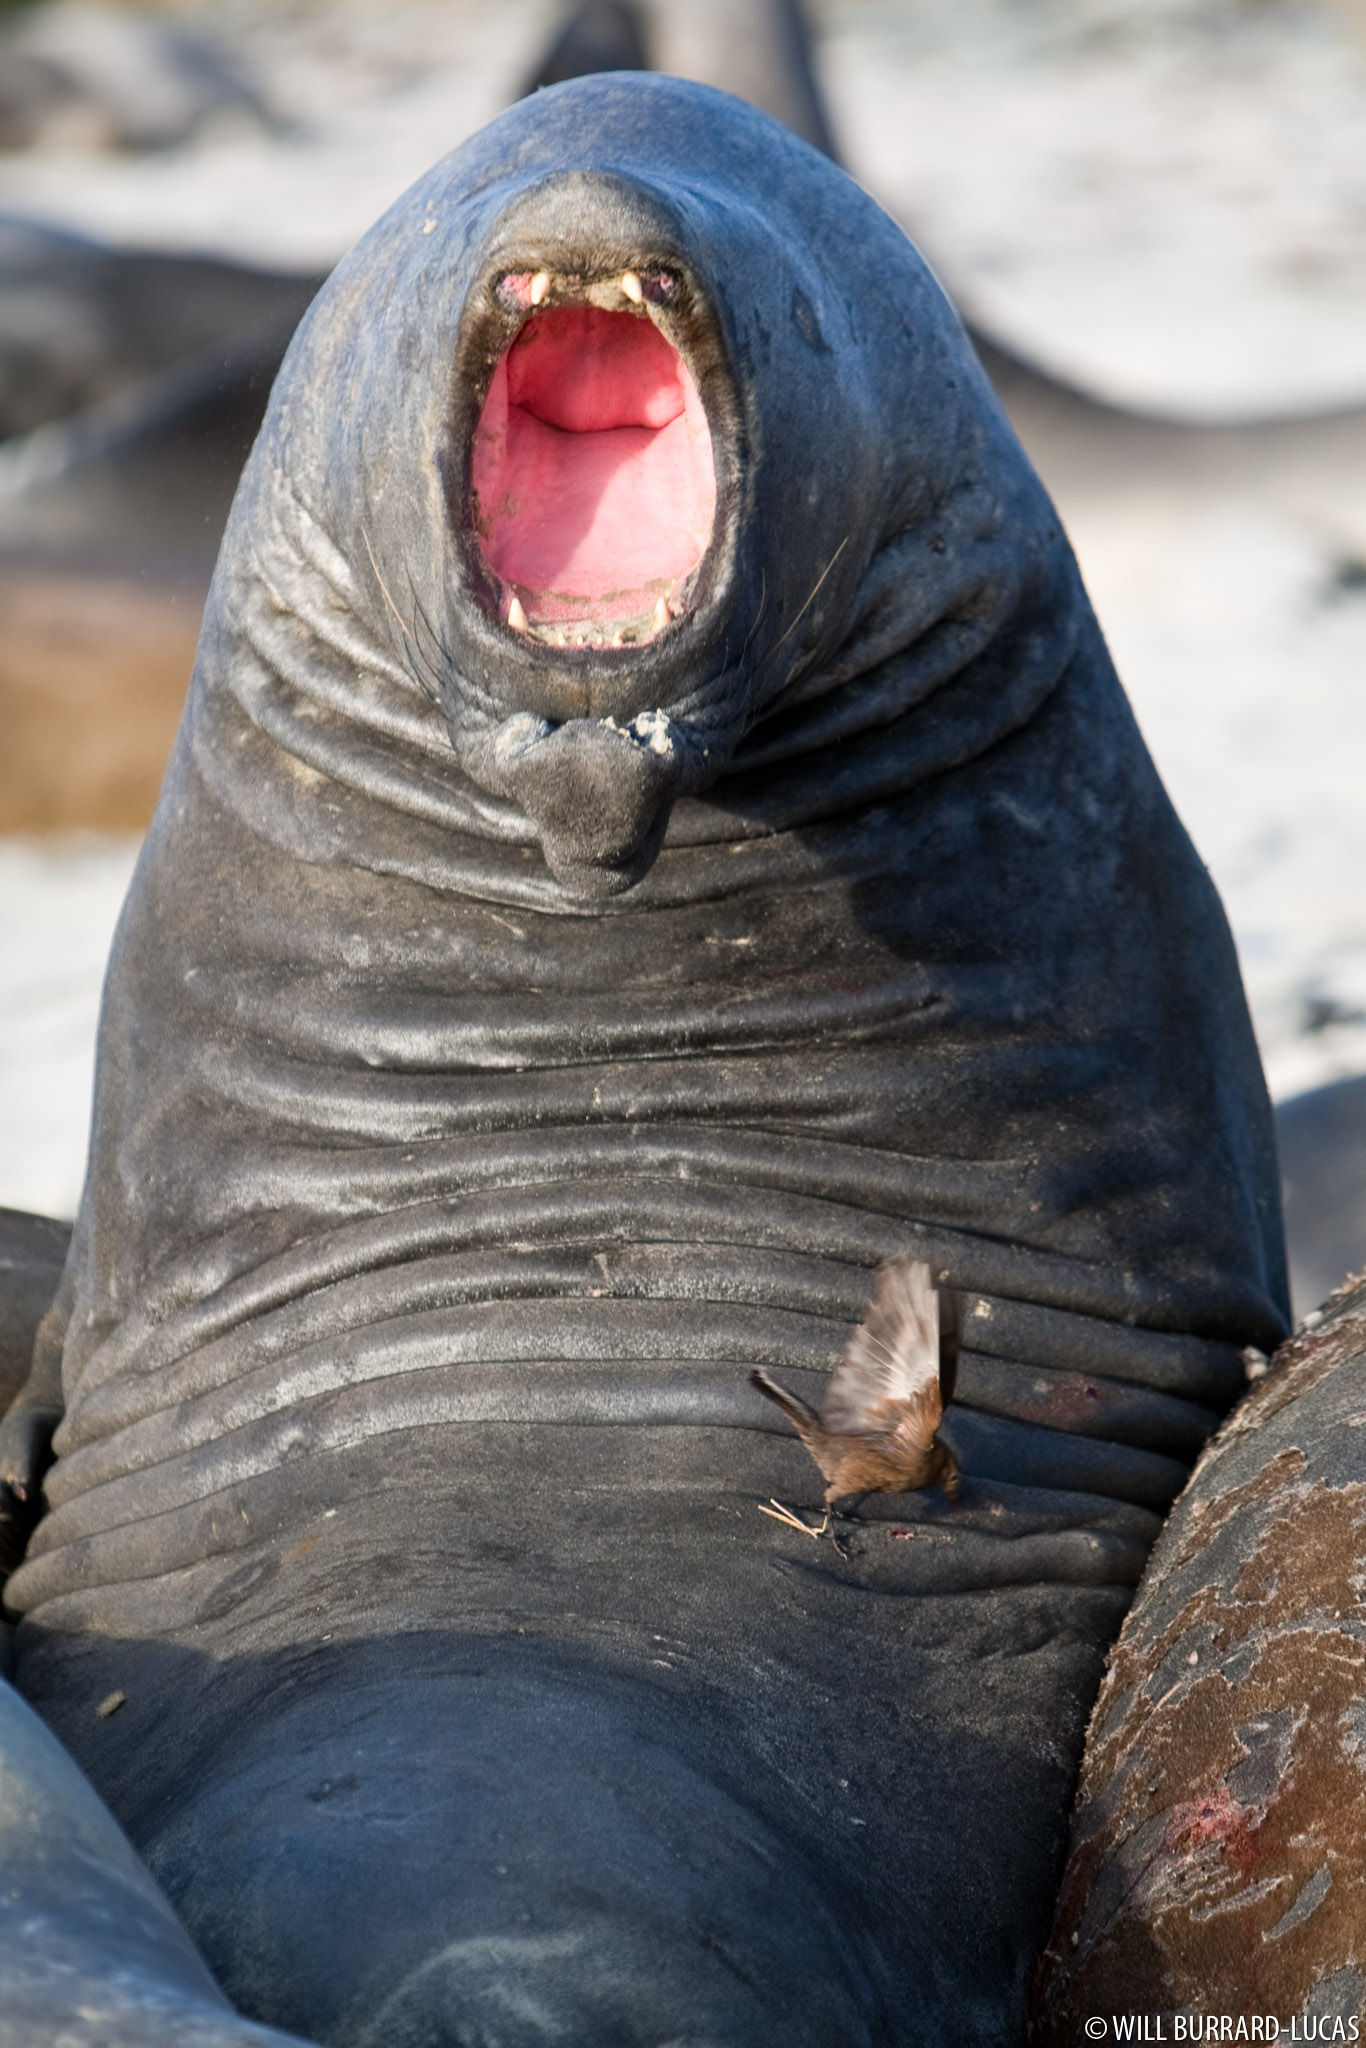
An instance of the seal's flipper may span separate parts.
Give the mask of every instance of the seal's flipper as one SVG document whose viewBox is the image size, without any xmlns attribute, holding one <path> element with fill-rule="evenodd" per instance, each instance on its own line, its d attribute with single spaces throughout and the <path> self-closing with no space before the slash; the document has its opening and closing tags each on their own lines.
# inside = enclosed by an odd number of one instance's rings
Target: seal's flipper
<svg viewBox="0 0 1366 2048">
<path fill-rule="evenodd" d="M 3 2048 L 48 2048 L 78 2038 L 100 2042 L 100 2048 L 286 2048 L 295 2038 L 244 2020 L 232 2011 L 155 1882 L 75 1763 L 11 1686 L 0 1682 L 0 1940 L 5 1986 L 0 2038 Z"/>
</svg>

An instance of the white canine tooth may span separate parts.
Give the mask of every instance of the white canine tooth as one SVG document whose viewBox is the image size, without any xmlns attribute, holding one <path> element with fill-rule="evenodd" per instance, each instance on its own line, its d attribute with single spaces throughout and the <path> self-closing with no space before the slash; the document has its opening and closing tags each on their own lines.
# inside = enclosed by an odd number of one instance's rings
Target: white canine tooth
<svg viewBox="0 0 1366 2048">
<path fill-rule="evenodd" d="M 643 290 L 639 276 L 633 271 L 627 270 L 621 276 L 620 287 L 624 295 L 633 303 L 639 305 L 643 300 Z"/>
<path fill-rule="evenodd" d="M 614 648 L 621 648 L 624 644 L 623 633 L 619 630 L 613 634 L 611 645 Z"/>
<path fill-rule="evenodd" d="M 668 604 L 665 598 L 661 596 L 658 600 L 654 609 L 651 624 L 652 633 L 658 633 L 668 626 L 671 617 Z"/>
<path fill-rule="evenodd" d="M 540 306 L 549 292 L 551 280 L 548 272 L 541 270 L 532 277 L 529 288 L 529 299 L 533 307 Z"/>
<path fill-rule="evenodd" d="M 514 593 L 508 603 L 507 624 L 514 631 L 524 634 L 529 630 L 527 617 L 523 605 Z"/>
</svg>

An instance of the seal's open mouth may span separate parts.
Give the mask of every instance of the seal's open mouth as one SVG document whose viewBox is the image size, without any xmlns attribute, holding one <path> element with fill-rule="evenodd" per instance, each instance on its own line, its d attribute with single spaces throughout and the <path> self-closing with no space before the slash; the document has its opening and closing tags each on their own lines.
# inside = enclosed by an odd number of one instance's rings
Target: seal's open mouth
<svg viewBox="0 0 1366 2048">
<path fill-rule="evenodd" d="M 476 430 L 471 471 L 479 552 L 501 589 L 501 614 L 510 626 L 550 645 L 592 648 L 638 646 L 654 639 L 688 604 L 695 575 L 711 539 L 716 506 L 716 480 L 710 431 L 695 381 L 681 355 L 649 317 L 648 302 L 668 303 L 673 277 L 625 272 L 608 293 L 600 285 L 586 293 L 553 286 L 547 273 L 505 276 L 497 291 L 502 303 L 529 312 L 498 364 Z"/>
</svg>

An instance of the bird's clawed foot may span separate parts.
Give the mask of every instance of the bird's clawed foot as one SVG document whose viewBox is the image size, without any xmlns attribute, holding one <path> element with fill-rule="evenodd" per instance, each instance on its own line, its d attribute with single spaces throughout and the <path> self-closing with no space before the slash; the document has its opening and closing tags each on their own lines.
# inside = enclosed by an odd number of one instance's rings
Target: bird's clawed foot
<svg viewBox="0 0 1366 2048">
<path fill-rule="evenodd" d="M 771 1496 L 768 1504 L 758 1503 L 759 1511 L 814 1539 L 828 1537 L 839 1555 L 846 1559 L 857 1554 L 841 1532 L 840 1524 L 861 1526 L 858 1515 L 842 1507 L 826 1505 L 820 1523 L 814 1526 L 805 1516 Z M 853 1496 L 856 1503 L 865 1496 Z"/>
<path fill-rule="evenodd" d="M 838 1554 L 846 1559 L 859 1553 L 847 1539 L 850 1532 L 863 1526 L 859 1510 L 867 1495 L 865 1491 L 846 1496 L 840 1502 L 827 1504 L 823 1533 L 828 1534 Z"/>
</svg>

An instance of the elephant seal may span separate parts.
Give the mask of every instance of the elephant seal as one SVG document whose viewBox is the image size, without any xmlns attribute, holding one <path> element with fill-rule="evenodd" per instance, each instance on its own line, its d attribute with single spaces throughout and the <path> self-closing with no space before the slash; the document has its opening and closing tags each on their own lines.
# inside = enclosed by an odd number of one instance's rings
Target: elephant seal
<svg viewBox="0 0 1366 2048">
<path fill-rule="evenodd" d="M 63 1222 L 0 1207 L 0 1415 L 5 1411 L 27 1377 L 37 1330 L 56 1293 L 70 1243 L 70 1226 Z"/>
<path fill-rule="evenodd" d="M 1202 1456 L 1163 1533 L 1109 1665 L 1088 1738 L 1070 1857 L 1040 1981 L 1036 2039 L 1071 2044 L 1088 2015 L 1143 2012 L 1170 2038 L 1222 2038 L 1208 2020 L 1259 2019 L 1258 2039 L 1356 2041 L 1366 2026 L 1366 1893 L 1360 1848 L 1366 1817 L 1366 1626 L 1361 1581 L 1366 1502 L 1361 1449 L 1366 1348 L 1366 1282 L 1359 1274 L 1280 1352 Z"/>
<path fill-rule="evenodd" d="M 512 109 L 409 191 L 339 267 L 293 341 L 224 538 L 182 731 L 118 932 L 105 996 L 89 1178 L 60 1292 L 0 1446 L 3 1476 L 32 1486 L 58 1414 L 44 1515 L 11 1582 L 21 1688 L 90 1776 L 242 2014 L 335 2044 L 683 2042 L 799 2048 L 1011 2039 L 1047 1922 L 1086 1711 L 1160 1519 L 1242 1379 L 1240 1346 L 1279 1342 L 1287 1310 L 1270 1114 L 1223 912 L 1144 751 L 1057 521 L 931 275 L 892 223 L 830 162 L 742 102 L 671 79 L 625 74 L 556 87 Z M 806 1452 L 747 1376 L 760 1366 L 814 1399 L 887 1256 L 923 1258 L 962 1295 L 962 1354 L 946 1439 L 964 1473 L 960 1499 L 881 1496 L 847 1555 L 756 1510 L 812 1496 Z"/>
<path fill-rule="evenodd" d="M 0 1208 L 0 1417 L 4 1414 L 28 1378 L 37 1331 L 56 1293 L 70 1243 L 70 1226 L 56 1220 Z M 24 1507 L 0 1488 L 0 1578 L 13 1569 L 21 1554 L 25 1521 Z M 0 1670 L 8 1670 L 9 1648 L 7 1627 L 0 1621 Z M 17 1525 L 13 1510 L 19 1509 Z"/>
<path fill-rule="evenodd" d="M 582 76 L 611 71 L 650 69 L 643 23 L 638 8 L 628 0 L 587 0 L 566 12 L 546 49 L 540 55 L 524 87 L 526 94 Z"/>
<path fill-rule="evenodd" d="M 735 93 L 780 121 L 807 142 L 838 161 L 839 157 L 815 61 L 808 11 L 801 0 L 690 0 L 683 6 L 668 0 L 643 0 L 646 37 L 652 64 L 660 70 Z"/>
<path fill-rule="evenodd" d="M 158 1888 L 68 1754 L 10 1686 L 0 1683 L 0 1852 L 6 1880 L 0 1900 L 0 1951 L 5 1979 L 0 2038 L 6 2048 L 46 2048 L 52 2043 L 90 2042 L 93 2048 L 288 2048 L 288 2037 L 250 2024 L 233 2013 Z"/>
<path fill-rule="evenodd" d="M 1342 1284 L 1343 1276 L 1366 1268 L 1366 1074 L 1322 1085 L 1276 1105 L 1275 1118 L 1292 1289 L 1292 1307 L 1304 1315 L 1311 1312 Z"/>
</svg>

